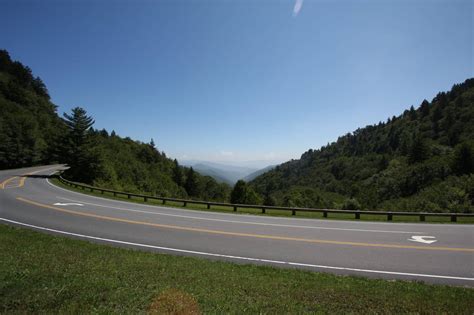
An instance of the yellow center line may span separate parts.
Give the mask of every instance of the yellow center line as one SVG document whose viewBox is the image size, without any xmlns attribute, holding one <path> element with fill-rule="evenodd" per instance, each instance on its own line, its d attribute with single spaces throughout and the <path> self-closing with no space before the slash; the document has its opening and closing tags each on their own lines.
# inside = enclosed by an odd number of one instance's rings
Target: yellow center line
<svg viewBox="0 0 474 315">
<path fill-rule="evenodd" d="M 221 235 L 257 238 L 262 239 L 268 239 L 288 241 L 294 241 L 310 243 L 324 244 L 343 245 L 367 247 L 391 248 L 443 251 L 470 252 L 474 252 L 474 248 L 437 247 L 406 245 L 368 243 L 343 241 L 323 240 L 288 237 L 272 235 L 256 234 L 232 232 L 179 226 L 138 221 L 118 218 L 89 213 L 82 212 L 60 208 L 40 203 L 20 197 L 17 197 L 16 199 L 39 207 L 51 209 L 57 211 L 75 215 L 94 218 L 103 220 L 119 222 L 140 225 L 177 230 L 197 232 Z"/>
<path fill-rule="evenodd" d="M 0 184 L 1 189 L 5 189 L 5 185 L 15 179 L 19 177 L 18 176 L 14 176 L 14 177 L 9 178 L 4 181 Z"/>
<path fill-rule="evenodd" d="M 26 180 L 28 175 L 32 175 L 43 171 L 49 170 L 54 168 L 53 166 L 52 168 L 42 169 L 32 172 L 26 173 L 19 176 L 21 177 L 15 176 L 10 178 L 0 183 L 0 187 L 1 189 L 5 189 L 5 185 L 13 180 L 18 178 L 20 179 L 18 184 L 9 188 L 20 188 L 24 186 Z"/>
</svg>

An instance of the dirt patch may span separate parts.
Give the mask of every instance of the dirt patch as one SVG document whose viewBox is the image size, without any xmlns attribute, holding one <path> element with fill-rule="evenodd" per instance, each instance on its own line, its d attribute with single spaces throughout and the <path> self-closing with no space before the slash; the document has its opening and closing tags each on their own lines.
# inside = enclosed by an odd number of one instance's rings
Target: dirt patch
<svg viewBox="0 0 474 315">
<path fill-rule="evenodd" d="M 196 300 L 193 296 L 185 292 L 181 291 L 177 289 L 169 289 L 164 291 L 155 298 L 153 300 L 148 309 L 148 314 L 162 314 L 185 315 L 196 315 L 201 314 L 199 307 L 199 305 Z"/>
</svg>

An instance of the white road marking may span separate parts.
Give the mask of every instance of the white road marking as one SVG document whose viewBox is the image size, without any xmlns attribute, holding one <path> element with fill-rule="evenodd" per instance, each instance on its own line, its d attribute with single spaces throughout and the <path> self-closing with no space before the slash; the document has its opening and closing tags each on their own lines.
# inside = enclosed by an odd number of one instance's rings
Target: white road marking
<svg viewBox="0 0 474 315">
<path fill-rule="evenodd" d="M 353 225 L 383 225 L 392 226 L 396 225 L 400 226 L 441 227 L 449 226 L 450 228 L 463 229 L 472 229 L 473 224 L 459 224 L 437 223 L 430 223 L 428 226 L 426 223 L 402 222 L 378 222 L 364 221 L 332 220 L 317 219 L 317 218 L 310 219 L 298 217 L 290 218 L 270 216 L 264 218 L 266 219 L 287 221 L 289 220 L 314 223 L 315 222 L 323 222 L 329 224 L 349 223 Z M 66 189 L 53 184 L 47 178 L 46 180 L 47 184 L 55 189 L 63 191 L 67 193 L 104 201 L 105 200 L 116 203 L 129 205 L 132 203 L 129 202 L 94 196 Z M 140 204 L 140 206 L 155 209 L 166 209 L 176 211 L 188 212 L 192 211 L 200 214 L 207 215 L 212 212 L 196 210 L 188 210 L 184 209 Z M 262 216 L 258 216 L 250 214 L 239 213 L 235 214 L 225 213 L 213 213 L 222 216 L 234 217 L 238 216 L 245 217 L 254 217 L 258 219 L 262 219 Z M 412 232 L 413 234 L 422 233 L 424 232 Z M 53 171 L 50 175 L 51 175 L 58 171 Z"/>
<path fill-rule="evenodd" d="M 324 269 L 348 271 L 366 273 L 383 274 L 416 277 L 434 278 L 469 281 L 474 281 L 474 278 L 426 274 L 408 273 L 404 272 L 388 271 L 353 268 L 311 264 L 292 262 L 246 257 L 220 254 L 173 248 L 125 241 L 111 239 L 92 236 L 75 233 L 42 227 L 3 218 L 0 218 L 1 221 L 45 231 L 72 236 L 124 245 L 168 251 L 205 256 L 257 262 L 269 263 L 294 266 L 315 268 L 316 269 Z"/>
<path fill-rule="evenodd" d="M 62 203 L 56 202 L 58 203 L 54 203 L 53 205 L 60 206 L 84 206 L 83 204 L 79 203 L 74 203 L 76 202 L 70 203 Z"/>
<path fill-rule="evenodd" d="M 193 216 L 172 214 L 133 209 L 116 207 L 114 206 L 103 205 L 92 203 L 82 202 L 85 204 L 98 207 L 109 208 L 115 210 L 156 215 L 183 218 L 188 219 L 210 221 L 230 223 L 241 224 L 255 225 L 266 226 L 285 227 L 292 228 L 313 229 L 328 230 L 347 231 L 364 232 L 387 233 L 398 234 L 418 234 L 423 232 L 398 231 L 376 230 L 357 229 L 324 227 L 316 226 L 288 225 L 284 224 L 266 223 L 254 222 L 242 221 L 219 219 L 209 218 L 205 218 Z M 74 200 L 62 197 L 56 196 L 59 199 L 65 200 L 73 202 L 80 202 Z"/>
<path fill-rule="evenodd" d="M 434 236 L 413 236 L 409 239 L 408 240 L 410 241 L 423 243 L 427 244 L 431 244 L 437 241 Z"/>
</svg>

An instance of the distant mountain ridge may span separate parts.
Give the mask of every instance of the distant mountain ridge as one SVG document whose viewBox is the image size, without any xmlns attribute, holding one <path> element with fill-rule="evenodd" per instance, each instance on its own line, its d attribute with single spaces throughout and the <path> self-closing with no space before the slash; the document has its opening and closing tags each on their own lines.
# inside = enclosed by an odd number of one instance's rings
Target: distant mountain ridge
<svg viewBox="0 0 474 315">
<path fill-rule="evenodd" d="M 243 178 L 243 180 L 247 182 L 251 181 L 261 175 L 271 170 L 277 166 L 275 165 L 270 165 L 266 167 L 258 170 L 250 174 Z"/>
<path fill-rule="evenodd" d="M 180 164 L 190 167 L 192 166 L 195 170 L 204 175 L 210 176 L 217 180 L 217 181 L 227 183 L 232 185 L 236 183 L 238 180 L 243 179 L 246 181 L 250 181 L 265 171 L 269 170 L 275 166 L 268 166 L 262 169 L 255 168 L 253 167 L 239 166 L 228 164 L 214 162 L 204 161 L 188 160 L 190 161 L 183 160 Z"/>
</svg>

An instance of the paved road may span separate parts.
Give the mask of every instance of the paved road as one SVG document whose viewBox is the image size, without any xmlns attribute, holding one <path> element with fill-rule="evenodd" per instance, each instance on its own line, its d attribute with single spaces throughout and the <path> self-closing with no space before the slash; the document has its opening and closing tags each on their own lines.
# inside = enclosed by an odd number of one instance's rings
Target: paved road
<svg viewBox="0 0 474 315">
<path fill-rule="evenodd" d="M 357 222 L 273 217 L 205 212 L 136 204 L 99 198 L 65 190 L 51 184 L 45 177 L 61 167 L 59 165 L 14 170 L 0 171 L 0 222 L 97 242 L 182 255 L 198 256 L 207 258 L 247 263 L 266 264 L 325 272 L 391 279 L 407 279 L 474 287 L 474 225 Z M 419 240 L 436 241 L 432 243 L 413 242 L 413 237 Z"/>
</svg>

